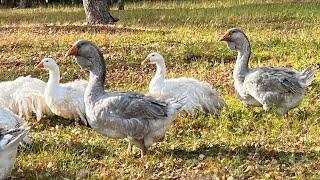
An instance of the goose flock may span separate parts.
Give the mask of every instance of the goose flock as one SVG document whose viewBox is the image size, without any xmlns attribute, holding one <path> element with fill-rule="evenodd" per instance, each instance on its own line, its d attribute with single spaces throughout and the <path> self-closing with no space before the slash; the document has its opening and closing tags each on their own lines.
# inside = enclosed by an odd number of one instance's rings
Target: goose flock
<svg viewBox="0 0 320 180">
<path fill-rule="evenodd" d="M 60 83 L 60 70 L 55 60 L 51 58 L 44 58 L 34 69 L 45 69 L 50 73 L 48 82 L 28 76 L 20 77 L 13 81 L 0 82 L 0 179 L 9 177 L 16 157 L 18 145 L 22 143 L 30 144 L 34 141 L 29 132 L 29 128 L 26 120 L 30 119 L 33 115 L 39 120 L 46 116 L 56 115 L 68 119 L 79 121 L 86 126 L 108 137 L 118 139 L 126 138 L 129 143 L 127 153 L 132 154 L 132 146 L 135 146 L 141 150 L 141 158 L 146 158 L 148 148 L 156 142 L 164 139 L 166 131 L 179 113 L 184 111 L 192 115 L 199 113 L 219 115 L 223 109 L 228 109 L 227 105 L 220 93 L 210 83 L 192 78 L 183 77 L 166 79 L 166 70 L 165 61 L 162 55 L 156 52 L 150 53 L 141 64 L 156 64 L 156 72 L 149 85 L 149 92 L 145 94 L 137 92 L 112 92 L 104 89 L 106 73 L 107 75 L 105 60 L 101 51 L 94 43 L 86 40 L 77 40 L 67 52 L 65 56 L 73 56 L 78 65 L 89 72 L 89 81 L 77 80 L 63 84 Z M 251 53 L 251 46 L 245 33 L 241 29 L 233 28 L 226 31 L 219 40 L 226 42 L 229 49 L 238 51 L 238 53 L 233 74 L 235 91 L 240 100 L 246 105 L 253 106 L 260 106 L 266 111 L 273 109 L 281 115 L 287 115 L 288 111 L 300 105 L 307 89 L 314 79 L 316 69 L 311 66 L 300 72 L 292 69 L 272 67 L 261 67 L 249 68 L 248 63 Z"/>
</svg>

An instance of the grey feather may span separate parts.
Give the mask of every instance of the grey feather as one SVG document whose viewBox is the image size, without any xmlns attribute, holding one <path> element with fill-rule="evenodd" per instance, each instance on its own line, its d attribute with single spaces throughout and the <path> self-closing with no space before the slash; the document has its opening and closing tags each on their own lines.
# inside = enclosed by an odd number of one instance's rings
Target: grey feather
<svg viewBox="0 0 320 180">
<path fill-rule="evenodd" d="M 310 66 L 306 68 L 302 73 L 302 80 L 305 81 L 306 86 L 309 86 L 312 82 L 314 80 L 316 72 L 316 69 L 312 66 Z"/>
</svg>

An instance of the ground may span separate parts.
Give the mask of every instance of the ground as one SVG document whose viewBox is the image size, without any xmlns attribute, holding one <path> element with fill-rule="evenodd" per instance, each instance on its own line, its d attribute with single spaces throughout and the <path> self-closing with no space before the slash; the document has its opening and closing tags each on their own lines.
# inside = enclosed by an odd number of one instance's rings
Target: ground
<svg viewBox="0 0 320 180">
<path fill-rule="evenodd" d="M 232 73 L 237 53 L 229 50 L 224 43 L 218 41 L 218 37 L 230 27 L 239 27 L 246 32 L 253 48 L 250 66 L 259 66 L 268 65 L 294 68 L 301 71 L 310 65 L 320 68 L 320 1 L 314 1 L 228 0 L 222 1 L 171 1 L 127 3 L 125 12 L 112 9 L 112 14 L 121 19 L 116 25 L 107 27 L 103 26 L 92 27 L 83 25 L 85 19 L 83 7 L 62 7 L 26 9 L 0 10 L 0 81 L 11 80 L 22 75 L 31 75 L 46 81 L 48 77 L 47 73 L 39 70 L 33 71 L 34 66 L 44 57 L 52 57 L 58 61 L 62 72 L 62 82 L 71 81 L 78 78 L 87 79 L 89 75 L 79 67 L 72 58 L 63 57 L 73 42 L 79 39 L 87 39 L 94 42 L 102 49 L 107 63 L 108 73 L 106 88 L 112 90 L 129 90 L 145 92 L 155 69 L 152 65 L 144 67 L 139 64 L 151 51 L 159 51 L 165 56 L 168 72 L 167 77 L 187 76 L 210 82 L 222 95 L 230 106 L 219 117 L 199 115 L 195 118 L 184 114 L 180 115 L 167 133 L 166 140 L 152 146 L 149 150 L 149 157 L 145 160 L 140 160 L 138 150 L 131 156 L 126 154 L 127 141 L 104 137 L 89 129 L 75 124 L 74 122 L 57 117 L 47 118 L 40 121 L 29 120 L 35 142 L 32 146 L 20 148 L 12 175 L 17 178 L 58 179 L 76 179 L 136 178 L 141 179 L 148 178 L 214 178 L 267 179 L 280 178 L 316 179 L 320 178 L 320 110 L 320 76 L 318 72 L 315 81 L 308 89 L 304 100 L 300 107 L 290 111 L 289 117 L 282 117 L 272 113 L 266 113 L 260 108 L 252 108 L 244 106 L 235 95 L 233 86 Z"/>
</svg>

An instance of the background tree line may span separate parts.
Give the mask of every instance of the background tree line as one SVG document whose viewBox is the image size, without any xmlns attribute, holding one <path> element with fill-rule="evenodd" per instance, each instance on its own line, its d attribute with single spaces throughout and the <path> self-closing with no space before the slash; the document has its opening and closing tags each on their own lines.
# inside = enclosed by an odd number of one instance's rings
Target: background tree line
<svg viewBox="0 0 320 180">
<path fill-rule="evenodd" d="M 61 5 L 78 5 L 83 4 L 84 9 L 86 16 L 86 20 L 87 24 L 112 24 L 116 23 L 119 19 L 112 16 L 109 11 L 111 5 L 116 4 L 117 4 L 119 10 L 124 10 L 125 0 L 4 0 L 0 0 L 0 4 L 2 7 L 9 8 L 23 8 L 34 7 L 43 5 L 48 6 L 53 6 L 54 4 Z M 127 2 L 144 1 L 142 0 L 126 0 Z M 169 0 L 158 0 L 161 1 L 171 1 Z M 147 0 L 150 1 L 156 1 L 154 0 Z"/>
<path fill-rule="evenodd" d="M 82 4 L 82 0 L 0 0 L 0 6 L 3 8 L 15 8 L 17 7 L 22 8 L 26 8 L 40 6 L 50 6 L 54 4 L 65 5 L 80 5 Z M 124 6 L 125 0 L 105 0 L 109 6 L 113 5 L 117 5 L 117 6 L 119 10 L 124 10 Z M 141 1 L 143 0 L 126 0 L 126 2 L 136 2 Z"/>
</svg>

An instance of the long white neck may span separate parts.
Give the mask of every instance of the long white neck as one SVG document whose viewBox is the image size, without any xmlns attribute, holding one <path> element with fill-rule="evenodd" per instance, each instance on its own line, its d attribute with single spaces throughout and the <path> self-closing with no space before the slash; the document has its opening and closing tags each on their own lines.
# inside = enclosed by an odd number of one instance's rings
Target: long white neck
<svg viewBox="0 0 320 180">
<path fill-rule="evenodd" d="M 164 61 L 156 63 L 156 67 L 157 66 L 155 75 L 150 82 L 149 87 L 149 91 L 151 91 L 152 87 L 157 86 L 158 86 L 164 83 L 165 78 L 166 68 Z"/>
<path fill-rule="evenodd" d="M 236 83 L 241 83 L 243 82 L 245 77 L 249 70 L 248 65 L 251 53 L 251 49 L 248 39 L 247 41 L 246 37 L 244 41 L 243 39 L 240 43 L 239 41 L 237 47 L 238 53 L 236 63 L 233 73 L 233 76 Z"/>
<path fill-rule="evenodd" d="M 45 93 L 47 97 L 54 97 L 56 93 L 57 91 L 58 93 L 58 89 L 60 86 L 60 72 L 59 67 L 57 67 L 49 69 L 49 79 L 46 86 L 45 91 Z"/>
</svg>

